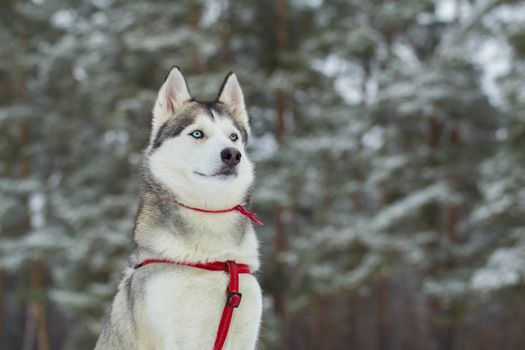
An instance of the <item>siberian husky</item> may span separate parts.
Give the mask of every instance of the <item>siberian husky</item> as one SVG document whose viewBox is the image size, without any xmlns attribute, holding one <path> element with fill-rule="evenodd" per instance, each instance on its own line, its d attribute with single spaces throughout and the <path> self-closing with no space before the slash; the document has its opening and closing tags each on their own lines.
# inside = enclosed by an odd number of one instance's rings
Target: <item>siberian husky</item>
<svg viewBox="0 0 525 350">
<path fill-rule="evenodd" d="M 253 166 L 245 152 L 250 130 L 243 94 L 235 74 L 231 73 L 227 76 L 215 101 L 202 103 L 192 97 L 181 71 L 176 66 L 169 73 L 159 92 L 154 106 L 150 141 L 143 158 L 140 203 L 134 230 L 134 249 L 130 258 L 133 267 L 148 259 L 168 259 L 186 264 L 233 261 L 248 265 L 252 273 L 259 269 L 258 244 L 250 218 L 237 211 L 214 213 L 202 212 L 193 209 L 220 211 L 247 202 L 254 177 Z M 139 268 L 129 268 L 124 274 L 103 329 L 96 345 L 96 350 L 147 350 L 204 350 L 213 349 L 225 301 L 229 279 L 228 273 L 172 264 L 155 263 Z M 242 302 L 235 311 L 224 348 L 244 350 L 255 349 L 262 309 L 261 290 L 254 276 L 242 273 L 239 277 Z"/>
</svg>

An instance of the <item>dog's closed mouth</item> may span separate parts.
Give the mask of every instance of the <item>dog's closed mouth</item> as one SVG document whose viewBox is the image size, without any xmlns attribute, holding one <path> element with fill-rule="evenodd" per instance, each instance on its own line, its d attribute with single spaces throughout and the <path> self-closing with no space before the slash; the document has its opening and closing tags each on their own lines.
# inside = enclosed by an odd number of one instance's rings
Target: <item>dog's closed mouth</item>
<svg viewBox="0 0 525 350">
<path fill-rule="evenodd" d="M 223 169 L 213 174 L 208 175 L 197 171 L 194 171 L 194 173 L 200 176 L 207 177 L 220 177 L 237 176 L 237 171 L 233 169 Z"/>
</svg>

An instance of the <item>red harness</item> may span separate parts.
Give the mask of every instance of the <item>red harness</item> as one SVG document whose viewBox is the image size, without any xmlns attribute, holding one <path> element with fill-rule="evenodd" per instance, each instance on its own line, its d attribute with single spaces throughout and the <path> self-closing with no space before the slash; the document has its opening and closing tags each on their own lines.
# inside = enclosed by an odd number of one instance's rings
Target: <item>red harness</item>
<svg viewBox="0 0 525 350">
<path fill-rule="evenodd" d="M 239 291 L 239 274 L 247 273 L 247 274 L 251 273 L 249 266 L 245 264 L 238 264 L 233 261 L 219 262 L 210 262 L 205 264 L 197 263 L 188 263 L 180 262 L 169 259 L 148 259 L 135 266 L 136 269 L 152 263 L 168 263 L 181 265 L 213 271 L 226 271 L 229 275 L 230 278 L 227 290 L 226 301 L 221 318 L 217 333 L 213 350 L 221 350 L 223 346 L 227 336 L 232 318 L 233 310 L 239 306 L 243 295 Z"/>
</svg>

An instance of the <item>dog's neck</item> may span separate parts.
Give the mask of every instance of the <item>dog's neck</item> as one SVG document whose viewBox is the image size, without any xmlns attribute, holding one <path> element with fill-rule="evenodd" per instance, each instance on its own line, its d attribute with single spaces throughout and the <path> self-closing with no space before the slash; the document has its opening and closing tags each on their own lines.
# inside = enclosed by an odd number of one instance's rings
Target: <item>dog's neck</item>
<svg viewBox="0 0 525 350">
<path fill-rule="evenodd" d="M 217 214 L 200 212 L 181 206 L 175 194 L 158 182 L 146 169 L 142 177 L 141 200 L 134 228 L 134 240 L 136 247 L 131 259 L 133 264 L 137 263 L 146 258 L 166 258 L 188 262 L 223 260 L 231 259 L 249 264 L 256 269 L 255 262 L 257 258 L 257 244 L 252 242 L 255 238 L 253 228 L 247 217 L 235 212 L 230 212 Z"/>
</svg>

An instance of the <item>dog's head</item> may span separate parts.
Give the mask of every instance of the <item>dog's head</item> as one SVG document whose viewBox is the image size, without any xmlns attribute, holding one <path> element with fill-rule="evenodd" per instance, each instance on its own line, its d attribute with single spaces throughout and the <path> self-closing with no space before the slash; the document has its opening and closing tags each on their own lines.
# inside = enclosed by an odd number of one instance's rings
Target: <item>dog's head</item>
<svg viewBox="0 0 525 350">
<path fill-rule="evenodd" d="M 232 72 L 227 76 L 215 101 L 209 102 L 199 102 L 191 96 L 184 77 L 177 67 L 171 70 L 159 91 L 153 111 L 152 131 L 146 161 L 153 176 L 175 194 L 178 199 L 187 205 L 213 209 L 220 209 L 241 203 L 245 198 L 254 177 L 252 164 L 246 155 L 246 146 L 249 133 L 248 115 L 245 108 L 243 94 L 236 76 Z"/>
</svg>

